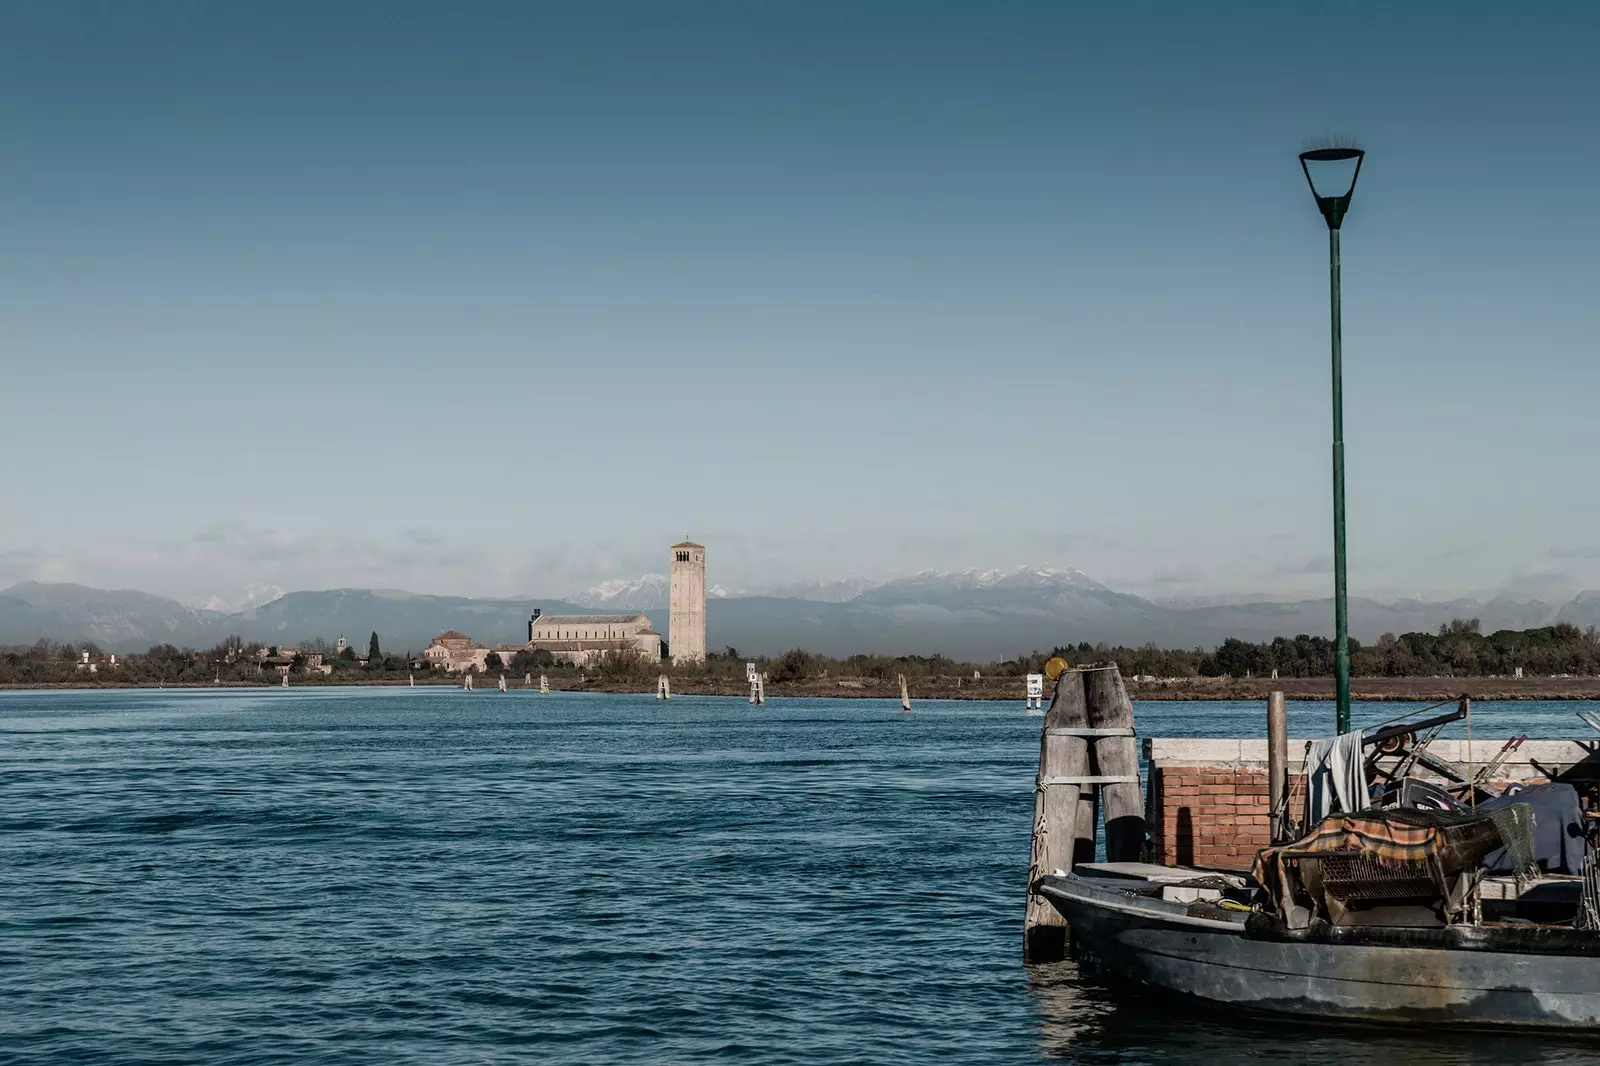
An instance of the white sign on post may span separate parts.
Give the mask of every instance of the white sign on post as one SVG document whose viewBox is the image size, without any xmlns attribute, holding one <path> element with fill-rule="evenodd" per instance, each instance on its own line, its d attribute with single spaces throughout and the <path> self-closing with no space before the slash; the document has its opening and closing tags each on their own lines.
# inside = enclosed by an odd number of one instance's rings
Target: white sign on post
<svg viewBox="0 0 1600 1066">
<path fill-rule="evenodd" d="M 1044 675 L 1036 673 L 1026 674 L 1025 707 L 1031 712 L 1036 709 L 1042 709 L 1044 681 Z"/>
<path fill-rule="evenodd" d="M 755 662 L 747 662 L 747 679 L 749 683 L 755 683 L 757 676 L 757 670 Z"/>
</svg>

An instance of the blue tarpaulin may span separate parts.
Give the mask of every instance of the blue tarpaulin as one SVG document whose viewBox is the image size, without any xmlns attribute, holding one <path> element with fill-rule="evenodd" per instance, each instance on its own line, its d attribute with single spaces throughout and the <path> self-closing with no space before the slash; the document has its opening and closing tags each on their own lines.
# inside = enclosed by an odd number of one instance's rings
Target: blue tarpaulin
<svg viewBox="0 0 1600 1066">
<path fill-rule="evenodd" d="M 1476 810 L 1488 812 L 1515 803 L 1529 804 L 1534 810 L 1534 848 L 1536 861 L 1546 873 L 1580 873 L 1587 847 L 1584 831 L 1584 818 L 1577 791 L 1572 785 L 1553 783 L 1525 787 L 1517 791 L 1479 803 Z M 1503 848 L 1488 855 L 1484 861 L 1484 869 L 1490 874 L 1509 874 L 1514 872 Z"/>
</svg>

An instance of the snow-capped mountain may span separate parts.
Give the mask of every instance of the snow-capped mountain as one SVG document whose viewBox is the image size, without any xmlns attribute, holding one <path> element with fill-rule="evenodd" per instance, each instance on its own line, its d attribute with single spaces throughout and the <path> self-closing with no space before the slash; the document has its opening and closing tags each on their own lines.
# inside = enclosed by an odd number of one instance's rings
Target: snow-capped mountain
<svg viewBox="0 0 1600 1066">
<path fill-rule="evenodd" d="M 836 580 L 811 579 L 754 591 L 713 584 L 707 591 L 709 599 L 756 597 L 840 604 L 859 601 L 884 605 L 909 602 L 941 604 L 954 599 L 966 603 L 975 597 L 989 605 L 1029 603 L 1042 599 L 1053 600 L 1063 595 L 1108 594 L 1112 591 L 1075 568 L 1021 567 L 1011 570 L 928 571 L 882 584 L 858 575 Z M 644 610 L 663 608 L 669 603 L 670 581 L 664 574 L 648 574 L 636 579 L 614 579 L 597 584 L 571 600 L 593 609 Z"/>
<path fill-rule="evenodd" d="M 646 574 L 637 579 L 614 579 L 602 582 L 571 598 L 573 602 L 595 609 L 649 610 L 667 607 L 669 602 L 670 579 L 661 574 Z M 752 590 L 715 584 L 708 587 L 707 596 L 711 599 L 731 599 L 751 596 L 844 604 L 878 584 L 863 577 L 851 577 L 840 580 L 808 580 L 769 589 Z"/>
<path fill-rule="evenodd" d="M 913 576 L 887 582 L 861 594 L 853 602 L 883 606 L 918 604 L 950 608 L 983 607 L 1031 608 L 1058 607 L 1070 602 L 1101 601 L 1113 598 L 1123 603 L 1136 599 L 1115 593 L 1076 568 L 1020 567 L 1012 570 L 925 571 Z"/>
<path fill-rule="evenodd" d="M 648 610 L 667 606 L 669 595 L 669 578 L 664 575 L 651 573 L 634 580 L 616 579 L 605 581 L 571 598 L 572 602 L 595 609 L 632 610 Z"/>
<path fill-rule="evenodd" d="M 222 613 L 240 613 L 270 603 L 281 598 L 286 594 L 284 589 L 274 584 L 266 583 L 250 584 L 237 599 L 224 599 L 219 596 L 213 595 L 201 601 L 186 601 L 186 605 L 200 609 Z"/>
<path fill-rule="evenodd" d="M 831 603 L 843 603 L 854 599 L 863 593 L 878 586 L 876 582 L 858 575 L 836 580 L 806 580 L 768 590 L 761 595 L 779 598 L 788 598 Z"/>
</svg>

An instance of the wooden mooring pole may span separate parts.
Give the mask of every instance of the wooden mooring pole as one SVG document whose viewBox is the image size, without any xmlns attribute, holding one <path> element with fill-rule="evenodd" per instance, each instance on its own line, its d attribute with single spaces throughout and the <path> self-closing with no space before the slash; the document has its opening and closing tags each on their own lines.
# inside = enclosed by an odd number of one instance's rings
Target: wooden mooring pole
<svg viewBox="0 0 1600 1066">
<path fill-rule="evenodd" d="M 898 678 L 901 702 L 903 711 L 911 711 L 911 703 L 906 678 L 904 674 L 899 674 Z"/>
<path fill-rule="evenodd" d="M 1089 727 L 1095 731 L 1092 741 L 1093 772 L 1099 779 L 1105 827 L 1106 862 L 1138 862 L 1144 860 L 1147 831 L 1143 798 L 1139 775 L 1139 758 L 1134 732 L 1134 710 L 1118 668 L 1114 666 L 1086 670 L 1083 674 Z"/>
<path fill-rule="evenodd" d="M 1076 853 L 1080 829 L 1081 793 L 1089 772 L 1089 744 L 1082 732 L 1088 724 L 1083 674 L 1070 670 L 1061 674 L 1043 724 L 1038 776 L 1036 780 L 1035 807 L 1027 905 L 1024 926 L 1024 955 L 1027 962 L 1051 962 L 1064 958 L 1067 932 L 1065 921 L 1045 897 L 1032 890 L 1039 878 L 1057 869 L 1070 870 L 1080 858 Z M 1088 829 L 1089 857 L 1093 858 L 1093 821 Z"/>
<path fill-rule="evenodd" d="M 1024 934 L 1024 958 L 1029 963 L 1057 961 L 1065 956 L 1067 933 L 1066 922 L 1034 887 L 1041 876 L 1096 860 L 1097 808 L 1105 810 L 1106 862 L 1137 862 L 1145 859 L 1146 827 L 1132 705 L 1118 669 L 1114 666 L 1064 671 L 1057 680 L 1052 702 L 1043 723 Z"/>
</svg>

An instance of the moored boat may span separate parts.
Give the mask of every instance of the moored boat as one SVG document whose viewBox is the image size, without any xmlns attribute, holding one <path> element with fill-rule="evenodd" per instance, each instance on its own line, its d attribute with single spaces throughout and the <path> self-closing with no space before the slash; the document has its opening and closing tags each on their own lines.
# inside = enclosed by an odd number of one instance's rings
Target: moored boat
<svg viewBox="0 0 1600 1066">
<path fill-rule="evenodd" d="M 1238 1009 L 1290 1013 L 1330 1020 L 1600 1031 L 1600 934 L 1561 926 L 1466 924 L 1432 928 L 1318 925 L 1296 934 L 1257 911 L 1236 910 L 1213 903 L 1170 902 L 1134 883 L 1058 873 L 1042 877 L 1037 887 L 1068 920 L 1075 954 L 1122 978 Z"/>
<path fill-rule="evenodd" d="M 1532 858 L 1532 807 L 1517 803 L 1494 813 L 1395 810 L 1333 815 L 1296 842 L 1261 850 L 1250 876 L 1139 865 L 1104 876 L 1107 866 L 1086 865 L 1082 874 L 1057 871 L 1038 879 L 1034 887 L 1067 921 L 1074 953 L 1102 970 L 1132 981 L 1234 1008 L 1342 1021 L 1590 1031 L 1600 1033 L 1600 929 L 1596 929 L 1597 868 L 1591 851 L 1577 876 L 1547 877 Z M 1508 861 L 1513 873 L 1493 877 L 1485 871 Z"/>
</svg>

